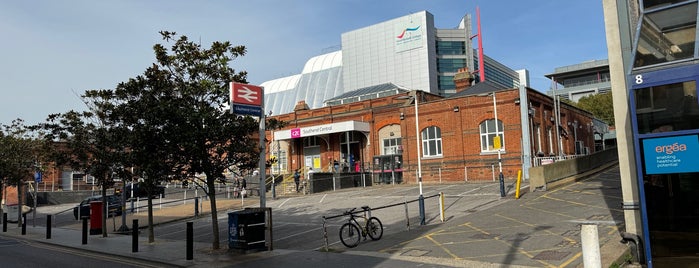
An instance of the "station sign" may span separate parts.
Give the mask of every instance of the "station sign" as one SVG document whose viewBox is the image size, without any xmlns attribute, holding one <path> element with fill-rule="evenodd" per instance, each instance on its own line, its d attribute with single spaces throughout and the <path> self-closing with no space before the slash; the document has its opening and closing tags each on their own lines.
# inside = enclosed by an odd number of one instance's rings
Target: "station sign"
<svg viewBox="0 0 699 268">
<path fill-rule="evenodd" d="M 231 109 L 234 114 L 257 116 L 262 116 L 262 111 L 263 87 L 232 82 L 230 84 L 230 91 Z"/>
</svg>

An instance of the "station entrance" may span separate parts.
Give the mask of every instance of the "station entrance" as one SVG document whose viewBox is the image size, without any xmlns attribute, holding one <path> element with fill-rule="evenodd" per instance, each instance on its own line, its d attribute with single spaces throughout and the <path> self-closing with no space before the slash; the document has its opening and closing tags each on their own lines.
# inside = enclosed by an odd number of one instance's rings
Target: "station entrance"
<svg viewBox="0 0 699 268">
<path fill-rule="evenodd" d="M 630 94 L 632 113 L 632 121 L 636 151 L 638 182 L 639 186 L 646 261 L 652 267 L 688 267 L 681 265 L 699 262 L 699 105 L 697 89 L 697 80 L 699 80 L 699 64 L 646 72 L 637 72 L 630 77 L 632 84 Z"/>
</svg>

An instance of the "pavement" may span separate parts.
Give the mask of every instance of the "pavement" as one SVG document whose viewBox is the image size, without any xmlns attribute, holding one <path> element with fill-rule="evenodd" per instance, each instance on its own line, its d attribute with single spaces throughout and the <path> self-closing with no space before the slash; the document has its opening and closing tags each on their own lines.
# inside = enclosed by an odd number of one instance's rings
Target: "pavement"
<svg viewBox="0 0 699 268">
<path fill-rule="evenodd" d="M 433 220 L 422 226 L 413 226 L 408 230 L 386 234 L 380 240 L 362 244 L 352 249 L 337 246 L 318 250 L 299 250 L 281 249 L 244 253 L 228 250 L 226 238 L 222 236 L 221 249 L 212 251 L 210 243 L 194 242 L 194 254 L 192 260 L 186 260 L 185 241 L 158 239 L 153 243 L 148 243 L 147 231 L 142 229 L 139 235 L 137 252 L 133 252 L 132 236 L 110 232 L 107 237 L 89 235 L 87 244 L 81 244 L 80 223 L 51 228 L 51 239 L 46 238 L 46 226 L 30 227 L 27 223 L 25 236 L 16 224 L 8 224 L 6 232 L 0 232 L 0 237 L 27 241 L 48 246 L 55 246 L 138 259 L 159 267 L 402 267 L 584 267 L 580 231 L 582 224 L 594 224 L 598 230 L 602 267 L 609 267 L 628 255 L 628 247 L 620 242 L 620 233 L 624 228 L 624 220 L 621 208 L 621 188 L 618 167 L 613 163 L 594 171 L 566 179 L 567 183 L 546 191 L 529 192 L 524 186 L 520 199 L 515 199 L 513 191 L 493 204 L 461 211 L 452 207 L 446 221 Z M 154 211 L 154 225 L 183 220 L 194 217 L 191 203 L 164 207 Z M 216 204 L 220 211 L 242 209 L 239 200 L 220 199 Z M 136 218 L 143 229 L 148 224 L 146 212 L 127 215 L 127 223 Z M 255 207 L 256 197 L 245 202 L 245 207 Z M 209 213 L 208 202 L 203 202 L 201 214 Z M 451 198 L 447 195 L 444 205 L 449 206 Z"/>
</svg>

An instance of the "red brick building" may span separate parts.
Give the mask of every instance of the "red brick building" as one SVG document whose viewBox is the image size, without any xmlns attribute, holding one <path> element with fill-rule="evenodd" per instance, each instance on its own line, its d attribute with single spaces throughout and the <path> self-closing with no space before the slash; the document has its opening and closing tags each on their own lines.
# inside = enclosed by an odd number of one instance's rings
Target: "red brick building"
<svg viewBox="0 0 699 268">
<path fill-rule="evenodd" d="M 272 117 L 290 124 L 283 129 L 268 132 L 271 142 L 267 147 L 269 156 L 279 157 L 280 165 L 273 167 L 273 172 L 291 173 L 296 169 L 311 168 L 316 172 L 333 172 L 336 160 L 343 172 L 373 171 L 377 182 L 377 170 L 386 170 L 376 158 L 383 156 L 398 157 L 399 162 L 392 168 L 408 183 L 415 183 L 419 165 L 424 183 L 434 183 L 452 181 L 484 181 L 497 179 L 498 169 L 498 152 L 495 148 L 495 106 L 498 120 L 497 134 L 502 138 L 500 155 L 504 177 L 508 179 L 515 179 L 521 168 L 530 166 L 535 157 L 569 155 L 590 153 L 595 149 L 591 113 L 563 103 L 560 104 L 560 123 L 557 130 L 553 98 L 529 88 L 502 88 L 492 83 L 484 82 L 460 90 L 447 98 L 421 91 L 408 91 L 399 87 L 382 85 L 384 90 L 373 91 L 363 89 L 326 101 L 327 107 L 310 110 L 300 101 L 293 113 L 278 115 Z M 416 107 L 420 137 L 416 140 Z M 418 142 L 422 153 L 418 167 Z"/>
</svg>

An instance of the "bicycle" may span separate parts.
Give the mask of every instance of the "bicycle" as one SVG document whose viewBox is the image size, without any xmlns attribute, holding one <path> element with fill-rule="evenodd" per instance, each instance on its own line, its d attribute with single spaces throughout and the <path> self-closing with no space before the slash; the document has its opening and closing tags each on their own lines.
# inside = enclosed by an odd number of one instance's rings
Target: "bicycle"
<svg viewBox="0 0 699 268">
<path fill-rule="evenodd" d="M 383 231 L 383 227 L 381 222 L 378 218 L 354 215 L 356 208 L 352 208 L 343 214 L 349 216 L 348 222 L 342 225 L 339 232 L 340 240 L 346 247 L 351 248 L 356 247 L 359 243 L 362 237 L 366 240 L 367 235 L 373 240 L 378 240 L 382 237 Z M 355 218 L 360 218 L 364 219 L 364 225 L 362 226 Z M 362 208 L 365 214 L 369 210 L 369 206 L 363 206 Z"/>
</svg>

